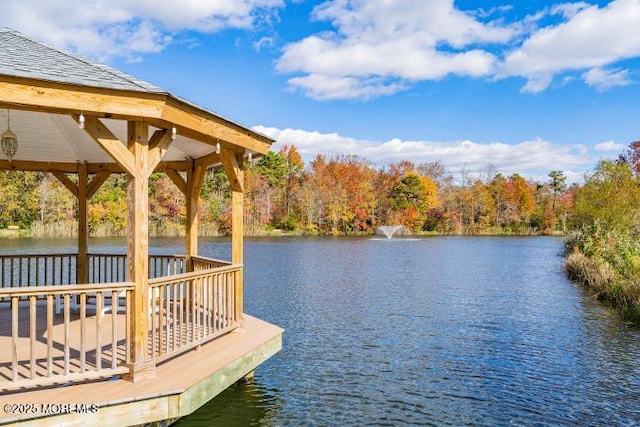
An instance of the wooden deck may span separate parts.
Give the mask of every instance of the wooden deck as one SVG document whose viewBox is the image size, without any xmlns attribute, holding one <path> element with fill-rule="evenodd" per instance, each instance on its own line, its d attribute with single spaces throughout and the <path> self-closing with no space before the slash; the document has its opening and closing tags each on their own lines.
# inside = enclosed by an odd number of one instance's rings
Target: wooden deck
<svg viewBox="0 0 640 427">
<path fill-rule="evenodd" d="M 191 413 L 235 382 L 254 370 L 257 366 L 281 349 L 283 329 L 245 314 L 244 326 L 218 338 L 196 349 L 159 364 L 156 370 L 156 378 L 133 382 L 120 379 L 57 386 L 25 391 L 16 390 L 0 392 L 0 400 L 4 407 L 0 409 L 0 425 L 16 423 L 27 426 L 66 425 L 80 426 L 85 425 L 118 426 L 143 424 L 177 419 Z M 4 330 L 6 323 L 0 319 L 0 360 L 6 360 L 11 334 Z M 104 353 L 105 365 L 111 363 L 110 353 Z M 125 328 L 118 328 L 123 334 Z M 112 331 L 102 331 L 108 335 Z M 8 375 L 5 370 L 0 375 Z"/>
</svg>

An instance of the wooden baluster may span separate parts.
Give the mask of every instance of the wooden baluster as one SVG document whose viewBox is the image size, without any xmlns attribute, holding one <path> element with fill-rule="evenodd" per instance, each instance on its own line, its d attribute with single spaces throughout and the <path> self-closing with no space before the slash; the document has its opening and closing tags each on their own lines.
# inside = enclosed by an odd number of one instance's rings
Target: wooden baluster
<svg viewBox="0 0 640 427">
<path fill-rule="evenodd" d="M 191 339 L 195 342 L 199 339 L 200 332 L 199 327 L 200 314 L 199 316 L 200 299 L 199 284 L 200 281 L 198 277 L 191 279 L 193 284 L 194 305 L 193 306 L 193 324 L 194 332 Z"/>
<path fill-rule="evenodd" d="M 118 292 L 114 290 L 112 292 L 112 309 L 111 307 L 112 315 L 112 341 L 111 345 L 112 357 L 112 369 L 116 369 L 117 365 L 117 326 L 118 300 Z"/>
<path fill-rule="evenodd" d="M 169 353 L 170 338 L 171 334 L 170 311 L 170 303 L 171 299 L 170 288 L 170 284 L 168 284 L 163 286 L 163 293 L 165 293 L 164 314 L 165 312 L 165 354 Z"/>
<path fill-rule="evenodd" d="M 32 257 L 21 258 L 19 264 L 20 272 L 19 270 L 20 275 L 19 282 L 23 285 L 28 285 L 39 286 L 40 282 L 40 274 L 42 270 L 39 263 L 39 257 L 34 256 Z M 26 282 L 25 279 L 23 276 L 23 271 L 25 271 L 25 262 L 27 265 L 31 262 L 34 262 L 35 266 L 35 280 L 30 284 L 30 278 L 26 276 Z"/>
<path fill-rule="evenodd" d="M 151 318 L 151 347 L 152 357 L 155 357 L 158 353 L 156 342 L 156 338 L 157 334 L 156 330 L 157 328 L 157 322 L 156 313 L 153 305 L 154 303 L 157 288 L 153 287 L 155 288 L 150 288 L 149 297 L 151 306 L 150 310 Z"/>
<path fill-rule="evenodd" d="M 44 269 L 43 274 L 43 285 L 46 286 L 52 284 L 48 282 L 48 280 L 50 273 L 49 265 L 50 257 L 46 256 L 47 257 L 43 257 L 43 265 Z"/>
<path fill-rule="evenodd" d="M 132 297 L 133 291 L 127 289 L 126 294 L 126 299 L 125 303 L 126 307 L 125 318 L 125 363 L 130 363 L 131 359 L 130 347 L 131 349 L 130 342 L 129 342 L 131 334 L 131 325 L 129 313 L 131 309 L 132 303 Z"/>
<path fill-rule="evenodd" d="M 53 321 L 54 305 L 53 307 L 54 298 L 52 294 L 48 294 L 47 297 L 47 376 L 51 377 L 53 373 Z"/>
<path fill-rule="evenodd" d="M 86 370 L 86 308 L 87 294 L 84 292 L 80 294 L 80 359 L 80 372 L 85 374 Z"/>
<path fill-rule="evenodd" d="M 26 263 L 27 275 L 27 280 L 26 284 L 29 285 L 31 285 L 30 281 L 31 279 L 31 261 L 30 257 L 25 259 Z M 37 280 L 35 284 L 36 285 L 38 285 Z M 21 262 L 21 266 L 22 268 L 22 264 Z"/>
<path fill-rule="evenodd" d="M 220 291 L 220 274 L 216 274 L 213 279 L 213 316 L 212 314 L 213 320 L 213 332 L 217 332 L 218 328 L 220 308 L 220 297 L 219 299 Z"/>
<path fill-rule="evenodd" d="M 190 323 L 191 328 L 190 343 L 195 342 L 196 338 L 196 317 L 197 301 L 195 281 L 194 279 L 189 279 L 191 292 L 191 325 Z"/>
<path fill-rule="evenodd" d="M 211 275 L 209 274 L 202 279 L 203 289 L 203 336 L 207 336 L 210 332 L 209 300 L 210 300 L 209 283 L 210 283 Z"/>
<path fill-rule="evenodd" d="M 172 311 L 173 309 L 172 318 L 172 351 L 176 351 L 177 329 L 177 306 L 179 302 L 177 294 L 177 285 L 174 281 L 171 286 L 172 286 L 172 300 L 173 304 Z"/>
<path fill-rule="evenodd" d="M 220 318 L 221 329 L 222 328 L 226 327 L 232 312 L 233 306 L 230 299 L 230 285 L 228 280 L 229 276 L 228 273 L 222 273 L 221 276 L 222 293 L 221 294 L 222 312 L 223 312 Z"/>
<path fill-rule="evenodd" d="M 29 299 L 30 329 L 30 378 L 35 380 L 36 374 L 36 296 L 30 296 Z"/>
<path fill-rule="evenodd" d="M 12 317 L 12 361 L 13 381 L 18 381 L 18 356 L 17 352 L 18 346 L 19 329 L 18 328 L 19 324 L 18 321 L 19 299 L 16 295 L 11 297 Z"/>
<path fill-rule="evenodd" d="M 103 297 L 102 292 L 98 291 L 96 294 L 96 365 L 96 371 L 100 371 L 102 368 L 102 347 L 101 343 L 102 325 L 102 319 Z"/>
<path fill-rule="evenodd" d="M 169 284 L 165 284 L 160 289 L 160 302 L 159 306 L 161 319 L 163 319 L 160 323 L 162 324 L 164 339 L 164 354 L 169 354 L 169 334 L 171 331 L 171 327 L 169 324 Z"/>
<path fill-rule="evenodd" d="M 70 294 L 66 293 L 68 294 L 64 294 L 64 374 L 69 376 L 70 370 L 70 307 Z"/>
<path fill-rule="evenodd" d="M 226 273 L 225 274 L 225 278 L 227 294 L 226 301 L 227 307 L 227 311 L 228 315 L 225 321 L 225 327 L 229 327 L 236 319 L 235 289 L 235 271 Z"/>
<path fill-rule="evenodd" d="M 183 341 L 184 315 L 185 294 L 184 289 L 184 282 L 179 282 L 179 290 L 180 298 L 179 305 L 178 310 L 179 308 L 179 314 L 178 318 L 179 322 L 178 339 L 178 348 L 182 347 Z"/>
</svg>

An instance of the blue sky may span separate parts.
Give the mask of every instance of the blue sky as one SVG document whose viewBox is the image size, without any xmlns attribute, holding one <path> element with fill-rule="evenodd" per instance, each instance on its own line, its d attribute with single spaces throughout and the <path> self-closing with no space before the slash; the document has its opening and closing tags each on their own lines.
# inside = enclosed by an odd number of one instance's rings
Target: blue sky
<svg viewBox="0 0 640 427">
<path fill-rule="evenodd" d="M 555 1 L 339 0 L 317 1 L 253 0 L 183 0 L 179 2 L 144 0 L 48 0 L 5 0 L 0 7 L 0 25 L 15 28 L 31 37 L 111 65 L 278 139 L 276 150 L 283 144 L 296 144 L 307 160 L 318 154 L 356 154 L 381 167 L 404 158 L 415 162 L 442 161 L 454 175 L 463 169 L 479 174 L 489 163 L 504 174 L 518 173 L 543 181 L 550 170 L 562 169 L 572 181 L 579 180 L 600 158 L 615 157 L 632 141 L 640 138 L 640 84 L 640 0 L 560 2 Z"/>
</svg>

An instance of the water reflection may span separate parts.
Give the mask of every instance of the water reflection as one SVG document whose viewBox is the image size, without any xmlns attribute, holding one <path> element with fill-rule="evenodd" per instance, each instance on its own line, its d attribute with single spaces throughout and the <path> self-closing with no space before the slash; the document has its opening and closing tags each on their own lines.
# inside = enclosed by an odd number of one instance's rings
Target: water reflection
<svg viewBox="0 0 640 427">
<path fill-rule="evenodd" d="M 282 397 L 278 391 L 269 389 L 258 380 L 247 382 L 242 381 L 234 385 L 217 397 L 200 408 L 197 412 L 190 416 L 180 420 L 174 425 L 182 427 L 209 426 L 266 426 L 277 425 L 277 415 L 283 405 Z"/>
</svg>

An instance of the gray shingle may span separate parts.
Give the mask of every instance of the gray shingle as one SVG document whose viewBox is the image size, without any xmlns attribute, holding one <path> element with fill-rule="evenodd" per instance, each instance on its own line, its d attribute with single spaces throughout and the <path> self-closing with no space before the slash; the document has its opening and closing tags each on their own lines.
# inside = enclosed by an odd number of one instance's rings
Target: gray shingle
<svg viewBox="0 0 640 427">
<path fill-rule="evenodd" d="M 121 71 L 101 64 L 97 64 L 73 54 L 67 53 L 35 41 L 14 30 L 7 28 L 0 28 L 0 75 L 29 78 L 93 87 L 141 92 L 167 94 L 166 90 L 131 76 Z"/>
<path fill-rule="evenodd" d="M 257 135 L 272 141 L 272 139 L 243 125 L 223 117 L 213 111 L 171 94 L 167 91 L 150 83 L 141 80 L 106 65 L 94 63 L 79 56 L 62 51 L 33 40 L 12 29 L 0 27 L 0 75 L 26 78 L 91 87 L 139 92 L 164 94 L 204 112 L 215 116 L 233 125 L 240 127 L 249 134 Z"/>
</svg>

